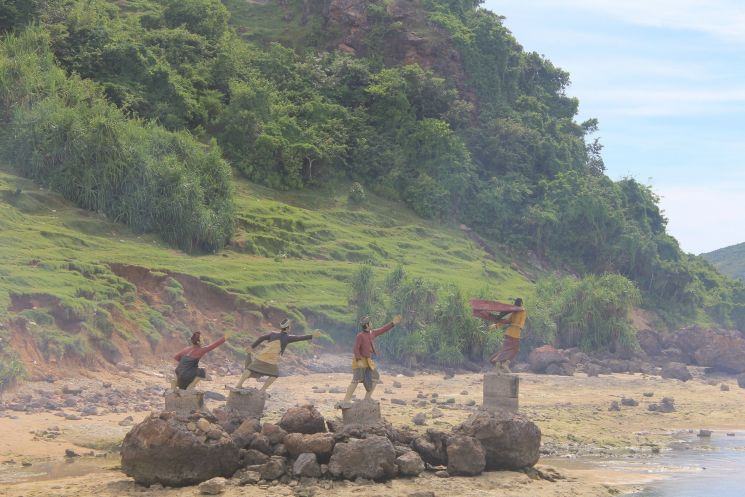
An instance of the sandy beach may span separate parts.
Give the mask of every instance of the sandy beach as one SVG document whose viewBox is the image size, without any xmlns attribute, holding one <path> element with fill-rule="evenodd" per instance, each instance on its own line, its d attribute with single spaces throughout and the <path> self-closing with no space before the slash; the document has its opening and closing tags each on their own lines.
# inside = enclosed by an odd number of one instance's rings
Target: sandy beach
<svg viewBox="0 0 745 497">
<path fill-rule="evenodd" d="M 589 377 L 579 373 L 571 377 L 521 374 L 520 397 L 521 411 L 531 417 L 542 429 L 542 457 L 537 472 L 495 472 L 476 477 L 436 478 L 430 471 L 414 479 L 400 479 L 384 484 L 361 484 L 342 482 L 321 482 L 322 495 L 332 496 L 407 496 L 418 491 L 432 491 L 438 496 L 585 496 L 614 495 L 631 489 L 627 483 L 640 483 L 650 478 L 641 471 L 631 474 L 591 464 L 594 457 L 650 458 L 667 447 L 674 433 L 684 430 L 734 431 L 745 427 L 741 414 L 745 401 L 745 393 L 731 377 L 710 377 L 697 370 L 693 380 L 684 382 L 639 374 L 618 374 Z M 5 411 L 0 424 L 0 497 L 153 495 L 162 496 L 198 495 L 196 486 L 179 489 L 147 488 L 138 486 L 120 471 L 115 447 L 130 428 L 125 420 L 129 415 L 136 424 L 151 411 L 115 412 L 102 408 L 97 414 L 72 421 L 48 411 L 31 413 Z M 414 377 L 383 373 L 383 382 L 377 392 L 384 418 L 396 425 L 406 425 L 422 432 L 428 428 L 446 429 L 462 421 L 481 404 L 481 374 L 458 374 L 446 380 L 442 374 L 420 374 Z M 280 378 L 272 387 L 264 421 L 277 421 L 285 409 L 296 404 L 313 403 L 327 419 L 336 415 L 334 404 L 344 395 L 340 392 L 349 382 L 349 374 L 319 373 Z M 150 385 L 165 386 L 160 369 L 139 369 L 120 376 L 104 373 L 91 373 L 87 378 L 23 384 L 16 393 L 59 390 L 65 385 L 77 385 L 89 390 L 98 388 L 134 391 Z M 293 485 L 239 487 L 228 485 L 225 495 L 281 496 L 294 494 Z M 201 385 L 204 390 L 227 394 L 225 386 L 235 383 L 236 376 L 225 376 Z M 664 413 L 648 411 L 648 406 L 665 397 L 673 397 L 676 412 Z M 609 410 L 610 403 L 625 398 L 637 400 L 638 406 L 621 406 L 619 411 Z M 421 412 L 428 417 L 425 426 L 414 426 L 412 416 Z M 71 449 L 82 457 L 65 458 L 65 449 Z M 151 410 L 157 410 L 162 399 L 152 398 Z M 216 408 L 223 402 L 208 400 L 208 407 Z M 588 464 L 562 464 L 587 458 Z"/>
</svg>

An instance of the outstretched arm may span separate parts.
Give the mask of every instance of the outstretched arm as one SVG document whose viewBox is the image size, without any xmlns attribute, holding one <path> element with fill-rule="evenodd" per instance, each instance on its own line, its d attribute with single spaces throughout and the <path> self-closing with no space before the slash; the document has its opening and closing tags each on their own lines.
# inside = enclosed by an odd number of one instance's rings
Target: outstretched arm
<svg viewBox="0 0 745 497">
<path fill-rule="evenodd" d="M 303 341 L 311 340 L 313 339 L 313 335 L 308 334 L 310 335 L 290 335 L 288 338 L 288 343 L 293 343 Z"/>
<path fill-rule="evenodd" d="M 219 339 L 211 344 L 205 347 L 196 350 L 196 351 L 191 355 L 196 358 L 201 358 L 207 353 L 221 345 L 226 342 L 226 337 L 223 337 Z"/>
<path fill-rule="evenodd" d="M 473 313 L 475 316 L 485 320 L 491 322 L 499 324 L 508 324 L 511 322 L 508 320 L 502 319 L 499 315 L 495 315 L 487 311 L 476 310 Z"/>
</svg>

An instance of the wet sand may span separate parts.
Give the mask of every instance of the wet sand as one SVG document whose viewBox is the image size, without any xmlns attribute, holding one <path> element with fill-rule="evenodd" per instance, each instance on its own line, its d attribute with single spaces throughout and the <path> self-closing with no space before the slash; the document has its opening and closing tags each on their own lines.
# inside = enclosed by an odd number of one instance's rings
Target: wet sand
<svg viewBox="0 0 745 497">
<path fill-rule="evenodd" d="M 745 393 L 732 378 L 719 377 L 712 386 L 712 378 L 698 374 L 689 383 L 638 374 L 618 374 L 589 378 L 581 373 L 571 377 L 521 374 L 520 409 L 539 425 L 543 433 L 543 458 L 539 464 L 555 467 L 563 478 L 554 482 L 532 478 L 521 472 L 496 472 L 473 478 L 435 478 L 430 472 L 415 479 L 397 480 L 387 484 L 361 485 L 331 482 L 316 495 L 333 496 L 407 496 L 415 491 L 430 490 L 438 496 L 602 496 L 632 489 L 624 483 L 646 481 L 650 476 L 646 472 L 593 465 L 591 457 L 651 458 L 653 451 L 664 450 L 675 431 L 705 428 L 721 432 L 745 428 L 741 413 L 745 403 Z M 80 420 L 67 420 L 49 413 L 12 413 L 18 419 L 0 418 L 0 496 L 117 496 L 126 495 L 197 496 L 197 488 L 167 489 L 140 487 L 118 470 L 117 456 L 103 457 L 108 447 L 130 429 L 117 424 L 129 414 L 138 423 L 148 412 L 133 412 L 84 417 Z M 442 374 L 423 374 L 412 377 L 387 375 L 383 370 L 383 383 L 376 392 L 385 418 L 396 425 L 408 425 L 422 432 L 428 428 L 446 429 L 462 421 L 481 404 L 481 374 L 464 374 L 445 380 Z M 331 389 L 345 390 L 350 374 L 320 373 L 280 378 L 272 387 L 264 421 L 277 421 L 286 408 L 299 403 L 314 403 L 326 418 L 336 416 L 334 405 L 344 394 L 327 392 Z M 124 389 L 164 383 L 159 371 L 141 370 L 120 377 L 104 373 L 86 381 L 91 385 L 106 381 Z M 266 488 L 229 486 L 224 495 L 293 496 L 293 488 L 282 484 Z M 646 406 L 666 396 L 675 398 L 676 413 L 649 412 Z M 201 384 L 202 389 L 228 394 L 224 385 L 234 383 L 238 377 L 232 376 Z M 610 401 L 633 397 L 640 405 L 609 412 Z M 414 427 L 410 418 L 421 411 L 427 415 L 426 426 Z M 65 462 L 64 449 L 73 449 L 80 454 L 94 454 Z M 38 435 L 51 427 L 59 428 L 59 435 L 49 441 Z M 588 457 L 589 465 L 561 464 L 565 460 Z M 215 408 L 223 402 L 209 400 L 208 407 Z M 720 382 L 729 385 L 730 391 L 720 391 Z M 21 389 L 33 389 L 35 384 L 26 384 Z"/>
</svg>

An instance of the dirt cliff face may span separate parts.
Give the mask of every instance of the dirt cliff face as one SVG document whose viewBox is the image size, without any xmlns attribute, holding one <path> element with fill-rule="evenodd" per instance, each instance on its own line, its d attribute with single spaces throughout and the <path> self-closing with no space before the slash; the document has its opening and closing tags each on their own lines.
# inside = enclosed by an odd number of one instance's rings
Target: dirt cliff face
<svg viewBox="0 0 745 497">
<path fill-rule="evenodd" d="M 332 40 L 326 48 L 332 50 L 336 49 L 359 56 L 368 56 L 373 52 L 382 53 L 386 65 L 416 64 L 454 82 L 459 89 L 463 89 L 465 82 L 465 76 L 459 52 L 454 47 L 446 30 L 432 23 L 419 0 L 393 0 L 389 2 L 357 0 L 325 0 L 322 11 L 325 32 L 332 34 Z"/>
</svg>

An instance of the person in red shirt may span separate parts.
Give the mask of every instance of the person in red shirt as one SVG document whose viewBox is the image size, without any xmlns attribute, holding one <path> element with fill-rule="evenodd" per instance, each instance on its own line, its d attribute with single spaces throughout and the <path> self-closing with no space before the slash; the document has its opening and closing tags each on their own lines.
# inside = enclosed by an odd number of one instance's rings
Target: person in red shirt
<svg viewBox="0 0 745 497">
<path fill-rule="evenodd" d="M 221 345 L 227 340 L 228 336 L 226 335 L 209 345 L 203 347 L 201 344 L 201 333 L 198 331 L 192 335 L 191 340 L 192 345 L 178 352 L 174 357 L 178 364 L 175 370 L 176 378 L 172 383 L 173 390 L 177 392 L 177 388 L 183 390 L 193 390 L 201 379 L 208 379 L 205 369 L 198 367 L 199 360 L 207 353 Z"/>
<path fill-rule="evenodd" d="M 360 322 L 361 330 L 357 335 L 353 350 L 354 357 L 352 362 L 353 376 L 352 381 L 347 390 L 346 395 L 340 406 L 349 405 L 357 386 L 361 381 L 364 385 L 366 390 L 365 400 L 370 400 L 376 385 L 379 381 L 379 373 L 373 360 L 372 357 L 376 352 L 374 345 L 374 339 L 379 336 L 389 331 L 401 321 L 401 316 L 397 315 L 387 324 L 377 329 L 372 329 L 371 323 L 369 317 L 364 317 Z"/>
</svg>

